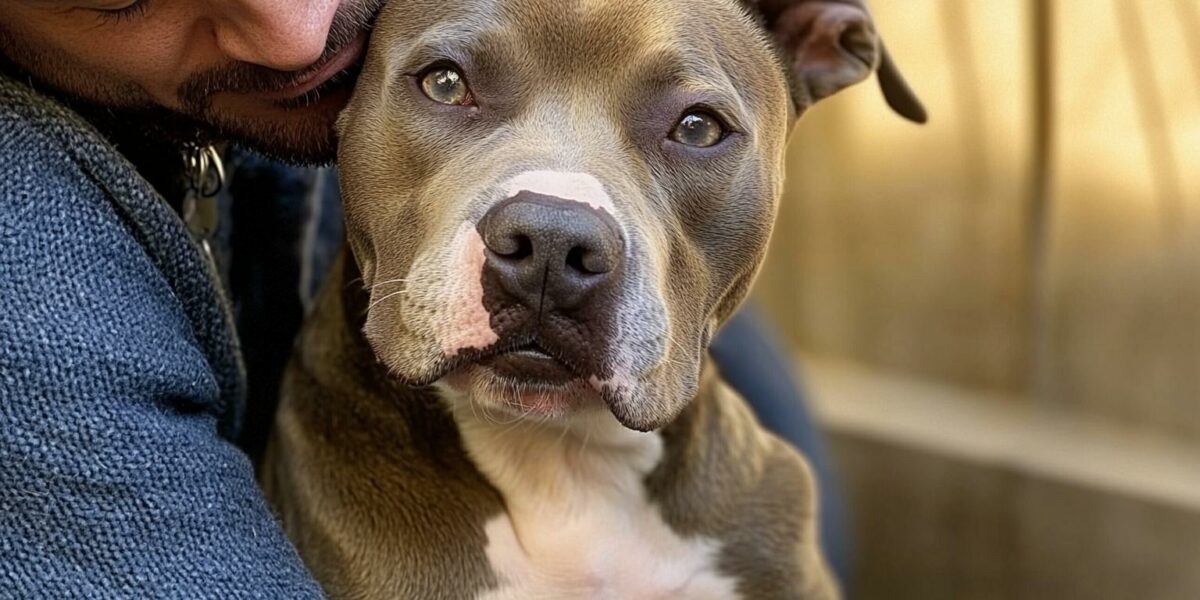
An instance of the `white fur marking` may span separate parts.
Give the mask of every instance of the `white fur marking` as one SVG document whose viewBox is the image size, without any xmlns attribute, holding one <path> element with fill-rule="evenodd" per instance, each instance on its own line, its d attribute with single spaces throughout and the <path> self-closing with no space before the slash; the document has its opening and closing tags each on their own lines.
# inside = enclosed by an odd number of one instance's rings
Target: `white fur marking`
<svg viewBox="0 0 1200 600">
<path fill-rule="evenodd" d="M 498 335 L 490 328 L 490 316 L 483 304 L 482 271 L 485 260 L 484 242 L 471 222 L 463 221 L 451 243 L 449 269 L 452 276 L 445 289 L 444 317 L 438 334 L 444 354 L 451 356 L 466 348 L 483 348 L 497 341 Z"/>
<path fill-rule="evenodd" d="M 510 600 L 538 598 L 653 599 L 737 599 L 735 581 L 716 570 L 719 543 L 708 538 L 682 538 L 668 526 L 646 496 L 643 479 L 658 463 L 664 450 L 658 433 L 641 433 L 624 428 L 606 411 L 593 411 L 551 426 L 528 421 L 516 426 L 481 417 L 462 396 L 451 403 L 466 446 L 477 466 L 504 496 L 507 511 L 484 525 L 488 540 L 486 553 L 501 585 L 478 596 L 482 600 Z"/>
<path fill-rule="evenodd" d="M 616 213 L 614 204 L 600 181 L 592 175 L 586 173 L 538 170 L 520 173 L 509 180 L 505 186 L 507 198 L 524 191 L 585 203 L 597 209 L 602 209 L 615 217 Z"/>
</svg>

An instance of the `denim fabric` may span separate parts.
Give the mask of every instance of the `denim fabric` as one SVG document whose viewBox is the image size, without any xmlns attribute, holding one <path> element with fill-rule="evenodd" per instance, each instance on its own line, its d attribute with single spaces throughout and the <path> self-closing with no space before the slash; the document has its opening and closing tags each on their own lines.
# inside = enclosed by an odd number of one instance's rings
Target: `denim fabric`
<svg viewBox="0 0 1200 600">
<path fill-rule="evenodd" d="M 317 597 L 321 594 L 272 517 L 255 484 L 249 460 L 228 440 L 236 431 L 244 381 L 230 319 L 211 270 L 174 213 L 112 148 L 69 112 L 0 75 L 0 598 L 294 598 Z"/>
</svg>

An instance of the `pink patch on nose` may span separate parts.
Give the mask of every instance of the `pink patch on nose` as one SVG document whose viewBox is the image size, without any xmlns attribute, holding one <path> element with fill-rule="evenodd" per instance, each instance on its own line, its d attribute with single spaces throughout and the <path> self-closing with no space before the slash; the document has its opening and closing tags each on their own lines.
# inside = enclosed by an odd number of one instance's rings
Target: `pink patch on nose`
<svg viewBox="0 0 1200 600">
<path fill-rule="evenodd" d="M 595 176 L 585 173 L 539 170 L 520 173 L 508 181 L 505 186 L 509 198 L 523 191 L 586 203 L 593 208 L 606 211 L 611 215 L 616 215 L 615 207 L 603 184 Z"/>
<path fill-rule="evenodd" d="M 472 223 L 463 222 L 450 244 L 451 256 L 448 268 L 444 307 L 441 313 L 436 333 L 445 355 L 452 356 L 465 349 L 473 348 L 482 349 L 496 342 L 499 336 L 490 328 L 490 316 L 483 304 L 482 272 L 486 256 L 484 242 Z"/>
</svg>

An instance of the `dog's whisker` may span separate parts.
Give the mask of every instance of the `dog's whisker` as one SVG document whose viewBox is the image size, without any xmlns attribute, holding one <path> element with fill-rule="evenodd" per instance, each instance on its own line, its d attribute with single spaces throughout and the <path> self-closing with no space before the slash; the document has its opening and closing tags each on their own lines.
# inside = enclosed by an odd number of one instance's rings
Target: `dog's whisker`
<svg viewBox="0 0 1200 600">
<path fill-rule="evenodd" d="M 479 413 L 479 408 L 477 403 L 472 396 L 468 396 L 467 401 L 471 411 L 472 417 L 476 420 L 482 420 L 482 419 Z"/>
<path fill-rule="evenodd" d="M 404 283 L 406 284 L 409 280 L 409 278 L 397 278 L 389 280 L 381 281 L 373 283 L 368 289 L 373 289 L 380 286 L 393 284 L 398 283 Z"/>
<path fill-rule="evenodd" d="M 565 456 L 566 452 L 563 448 L 566 448 L 565 440 L 570 429 L 568 426 L 562 426 L 560 433 L 554 445 L 559 448 L 561 453 L 562 452 Z M 550 421 L 546 418 L 543 423 Z"/>
<path fill-rule="evenodd" d="M 579 450 L 579 454 L 581 457 L 586 456 L 586 451 L 587 445 L 590 439 L 591 428 L 585 428 L 584 433 L 584 437 Z"/>
<path fill-rule="evenodd" d="M 408 290 L 402 288 L 401 290 L 394 292 L 388 294 L 374 301 L 368 306 L 367 311 L 369 311 L 377 305 L 386 300 L 395 296 L 403 294 Z"/>
<path fill-rule="evenodd" d="M 661 359 L 661 362 L 677 366 L 687 367 L 688 365 L 687 361 L 679 359 L 670 358 L 671 350 L 674 350 L 682 354 L 685 350 L 684 346 L 677 341 L 673 332 L 668 332 L 666 339 L 669 346 L 668 351 L 664 353 Z"/>
</svg>

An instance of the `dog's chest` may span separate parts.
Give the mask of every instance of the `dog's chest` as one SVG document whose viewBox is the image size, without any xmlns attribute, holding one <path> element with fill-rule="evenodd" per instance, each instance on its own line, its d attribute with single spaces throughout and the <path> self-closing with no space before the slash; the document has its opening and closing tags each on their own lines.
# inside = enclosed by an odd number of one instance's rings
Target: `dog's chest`
<svg viewBox="0 0 1200 600">
<path fill-rule="evenodd" d="M 682 538 L 670 530 L 650 505 L 602 509 L 592 507 L 578 514 L 556 514 L 549 510 L 540 514 L 502 515 L 489 522 L 485 529 L 488 539 L 487 556 L 500 583 L 499 587 L 479 597 L 486 600 L 543 598 L 636 599 L 726 599 L 736 597 L 734 581 L 716 571 L 715 564 L 719 545 L 709 540 Z"/>
<path fill-rule="evenodd" d="M 717 570 L 720 542 L 704 537 L 682 536 L 666 525 L 657 506 L 649 501 L 643 481 L 662 455 L 661 439 L 655 434 L 617 433 L 622 439 L 603 438 L 580 443 L 569 434 L 539 440 L 536 433 L 505 440 L 490 439 L 475 432 L 463 436 L 476 463 L 503 495 L 507 510 L 485 523 L 487 557 L 499 585 L 477 596 L 484 600 L 533 599 L 737 599 L 736 581 Z"/>
</svg>

